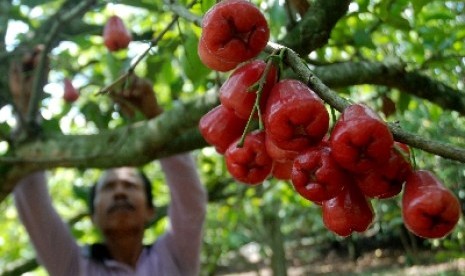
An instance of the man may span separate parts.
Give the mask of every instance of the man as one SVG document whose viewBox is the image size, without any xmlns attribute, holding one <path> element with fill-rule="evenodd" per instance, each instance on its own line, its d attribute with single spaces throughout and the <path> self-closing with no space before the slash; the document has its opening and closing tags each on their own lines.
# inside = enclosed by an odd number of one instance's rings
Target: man
<svg viewBox="0 0 465 276">
<path fill-rule="evenodd" d="M 169 276 L 182 275 L 198 275 L 200 268 L 200 255 L 202 231 L 206 207 L 206 192 L 200 182 L 193 159 L 186 153 L 159 160 L 170 191 L 171 201 L 168 211 L 170 226 L 166 233 L 152 245 L 146 247 L 142 243 L 144 230 L 149 221 L 154 218 L 155 211 L 151 202 L 147 181 L 139 171 L 131 167 L 116 168 L 106 171 L 96 184 L 91 204 L 92 220 L 104 237 L 103 243 L 94 245 L 86 252 L 80 248 L 52 205 L 47 189 L 45 172 L 38 172 L 24 178 L 15 187 L 14 198 L 21 220 L 26 228 L 36 251 L 38 260 L 51 276 L 86 275 L 165 275 Z M 136 108 L 148 118 L 153 118 L 161 112 L 152 89 L 139 89 L 142 79 L 135 78 L 132 88 L 117 95 L 127 104 L 124 108 Z"/>
</svg>

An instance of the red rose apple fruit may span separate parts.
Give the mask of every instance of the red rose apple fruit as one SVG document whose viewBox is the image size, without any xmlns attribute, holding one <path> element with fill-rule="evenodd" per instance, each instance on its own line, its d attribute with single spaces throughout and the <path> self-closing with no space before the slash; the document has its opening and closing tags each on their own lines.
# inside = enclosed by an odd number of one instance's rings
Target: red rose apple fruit
<svg viewBox="0 0 465 276">
<path fill-rule="evenodd" d="M 259 184 L 265 180 L 270 175 L 274 161 L 268 155 L 265 148 L 265 132 L 260 130 L 256 130 L 247 134 L 244 141 L 244 143 L 240 148 L 238 145 L 240 138 L 231 144 L 225 153 L 225 160 L 228 171 L 233 177 L 235 179 L 243 183 L 253 185 Z"/>
<path fill-rule="evenodd" d="M 64 80 L 64 91 L 63 98 L 66 102 L 71 103 L 76 101 L 79 97 L 79 93 L 75 87 L 73 85 L 70 79 L 66 78 Z"/>
<path fill-rule="evenodd" d="M 342 113 L 335 125 L 331 133 L 330 144 L 334 158 L 343 168 L 355 173 L 362 173 L 379 166 L 386 164 L 389 159 L 394 142 L 392 134 L 387 125 L 375 112 L 365 105 L 359 104 L 354 104 L 347 107 Z"/>
<path fill-rule="evenodd" d="M 127 48 L 132 39 L 132 36 L 125 26 L 121 18 L 113 14 L 108 20 L 104 27 L 103 34 L 104 43 L 109 51 L 116 51 Z"/>
<path fill-rule="evenodd" d="M 314 148 L 309 148 L 297 156 L 294 160 L 291 175 L 292 184 L 298 193 L 305 198 L 313 202 L 321 202 L 333 198 L 342 192 L 347 182 L 352 182 L 352 177 L 334 161 L 331 155 L 331 149 L 328 147 L 316 147 Z"/>
<path fill-rule="evenodd" d="M 294 151 L 300 151 L 320 143 L 327 132 L 329 127 L 329 115 L 323 102 L 316 93 L 303 83 L 297 80 L 290 79 L 286 79 L 278 82 L 273 88 L 268 98 L 264 117 L 266 133 L 269 137 L 279 148 Z"/>
<path fill-rule="evenodd" d="M 461 215 L 460 203 L 456 196 L 448 189 L 444 185 L 432 172 L 425 170 L 417 170 L 409 176 L 405 184 L 404 193 L 402 199 L 402 214 L 405 226 L 413 233 L 418 236 L 425 238 L 441 238 L 449 234 L 455 227 Z"/>
<path fill-rule="evenodd" d="M 224 59 L 217 56 L 208 49 L 205 43 L 203 38 L 200 38 L 198 46 L 198 54 L 200 59 L 205 66 L 211 69 L 222 72 L 226 72 L 231 70 L 237 67 L 240 62 L 235 62 Z"/>
<path fill-rule="evenodd" d="M 277 146 L 269 137 L 270 136 L 266 136 L 265 143 L 267 152 L 272 159 L 277 162 L 282 162 L 293 161 L 294 159 L 299 153 L 298 151 L 294 151 L 282 149 Z"/>
<path fill-rule="evenodd" d="M 253 4 L 245 0 L 225 0 L 216 4 L 209 9 L 203 18 L 201 27 L 202 31 L 199 43 L 199 56 L 204 64 L 214 70 L 221 71 L 227 71 L 235 68 L 238 64 L 256 57 L 265 47 L 269 39 L 270 32 L 266 19 L 259 9 Z M 224 64 L 228 64 L 228 66 L 221 66 Z"/>
<path fill-rule="evenodd" d="M 374 216 L 374 212 L 371 203 L 363 194 L 354 183 L 350 183 L 335 197 L 322 203 L 322 216 L 324 225 L 331 231 L 340 236 L 345 237 L 350 235 L 354 232 L 363 232 L 367 230 L 373 222 Z"/>
<path fill-rule="evenodd" d="M 273 162 L 273 166 L 272 170 L 271 175 L 277 179 L 282 180 L 290 180 L 291 178 L 292 169 L 293 165 L 293 161 L 291 160 L 289 161 L 282 161 L 284 162 L 275 161 Z"/>
<path fill-rule="evenodd" d="M 223 105 L 231 109 L 233 109 L 238 117 L 245 119 L 249 118 L 255 104 L 257 98 L 258 82 L 264 73 L 267 64 L 261 60 L 256 60 L 246 63 L 245 63 L 236 69 L 233 72 L 220 88 L 220 100 Z M 259 105 L 261 112 L 263 112 L 270 92 L 277 81 L 277 70 L 275 66 L 271 66 L 262 89 L 260 97 Z"/>
<path fill-rule="evenodd" d="M 387 163 L 361 174 L 356 177 L 358 186 L 366 196 L 373 198 L 379 198 L 381 199 L 394 197 L 400 193 L 407 178 L 413 171 L 412 167 L 407 156 L 403 154 L 407 154 L 403 149 L 401 153 L 396 147 L 391 150 L 391 155 Z"/>
<path fill-rule="evenodd" d="M 234 142 L 237 138 L 241 137 L 246 125 L 247 121 L 236 116 L 233 110 L 231 110 L 220 104 L 201 117 L 199 124 L 199 130 L 206 142 L 215 147 L 216 151 L 221 154 L 225 152 L 232 142 Z"/>
</svg>

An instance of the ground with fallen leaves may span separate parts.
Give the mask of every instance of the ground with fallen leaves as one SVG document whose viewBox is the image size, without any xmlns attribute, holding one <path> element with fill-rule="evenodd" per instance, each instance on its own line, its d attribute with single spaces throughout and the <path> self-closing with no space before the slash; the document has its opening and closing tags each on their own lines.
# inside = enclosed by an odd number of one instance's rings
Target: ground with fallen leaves
<svg viewBox="0 0 465 276">
<path fill-rule="evenodd" d="M 341 276 L 339 275 L 350 276 L 368 275 L 391 276 L 410 275 L 415 276 L 419 275 L 424 276 L 454 276 L 465 275 L 465 257 L 461 258 L 445 258 L 438 260 L 436 251 L 435 253 L 425 250 L 413 254 L 414 257 L 407 257 L 404 251 L 396 249 L 378 249 L 361 254 L 356 260 L 351 260 L 344 254 L 340 254 L 335 250 L 330 251 L 326 254 L 313 259 L 310 263 L 304 264 L 297 262 L 289 265 L 288 276 L 316 275 Z M 271 269 L 265 264 L 258 264 L 253 267 L 253 271 L 250 271 L 250 265 L 248 272 L 244 267 L 240 270 L 232 271 L 228 269 L 215 275 L 231 276 L 235 275 L 240 276 L 272 276 Z"/>
</svg>

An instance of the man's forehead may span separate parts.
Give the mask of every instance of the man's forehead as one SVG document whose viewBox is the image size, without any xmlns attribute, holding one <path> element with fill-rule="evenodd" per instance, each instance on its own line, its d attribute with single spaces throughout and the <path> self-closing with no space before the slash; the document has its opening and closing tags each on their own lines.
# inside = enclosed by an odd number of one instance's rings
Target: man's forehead
<svg viewBox="0 0 465 276">
<path fill-rule="evenodd" d="M 112 181 L 121 180 L 132 182 L 135 183 L 142 183 L 142 180 L 139 173 L 137 169 L 130 167 L 121 167 L 117 168 L 114 168 L 106 170 L 100 178 L 98 182 L 100 186 L 105 183 L 114 182 Z"/>
</svg>

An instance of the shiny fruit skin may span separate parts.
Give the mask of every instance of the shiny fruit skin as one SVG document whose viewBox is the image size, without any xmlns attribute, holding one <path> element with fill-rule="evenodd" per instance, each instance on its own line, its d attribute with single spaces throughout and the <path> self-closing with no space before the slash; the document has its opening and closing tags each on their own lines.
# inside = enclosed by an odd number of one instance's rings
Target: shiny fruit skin
<svg viewBox="0 0 465 276">
<path fill-rule="evenodd" d="M 129 44 L 132 40 L 132 36 L 125 26 L 121 18 L 113 14 L 108 20 L 104 27 L 103 34 L 104 43 L 108 50 L 112 52 L 127 48 Z"/>
<path fill-rule="evenodd" d="M 264 73 L 267 64 L 261 60 L 253 60 L 253 61 L 245 63 L 236 68 L 229 77 L 223 84 L 220 89 L 220 100 L 222 104 L 229 108 L 234 110 L 237 116 L 244 119 L 249 119 L 250 115 L 252 111 L 257 97 L 258 83 Z M 263 112 L 270 92 L 277 81 L 277 71 L 276 67 L 272 65 L 267 75 L 263 88 L 261 92 L 259 105 L 260 107 L 260 111 Z M 256 112 L 254 117 L 257 117 Z"/>
<path fill-rule="evenodd" d="M 329 128 L 329 115 L 321 98 L 305 84 L 297 80 L 289 79 L 283 79 L 276 84 L 271 91 L 267 102 L 264 119 L 266 132 L 269 137 L 279 148 L 294 151 L 300 151 L 320 143 L 327 132 Z"/>
<path fill-rule="evenodd" d="M 266 152 L 265 145 L 265 135 L 264 131 L 256 130 L 245 136 L 244 144 L 240 147 L 238 145 L 240 138 L 231 144 L 225 154 L 225 160 L 228 171 L 233 177 L 235 179 L 245 184 L 254 185 L 261 184 L 270 174 L 272 170 L 273 161 Z"/>
<path fill-rule="evenodd" d="M 333 159 L 331 155 L 331 149 L 328 147 L 314 147 L 306 150 L 299 154 L 294 160 L 291 175 L 292 184 L 297 192 L 303 197 L 313 202 L 321 202 L 333 198 L 342 192 L 347 182 L 353 183 L 350 175 L 337 164 Z"/>
<path fill-rule="evenodd" d="M 340 166 L 354 173 L 363 173 L 378 166 L 382 166 L 388 162 L 394 142 L 393 136 L 385 122 L 372 110 L 368 106 L 360 104 L 354 104 L 347 107 L 336 122 L 330 137 L 330 144 L 334 158 L 338 162 Z"/>
<path fill-rule="evenodd" d="M 418 236 L 425 238 L 441 238 L 449 234 L 457 224 L 461 214 L 460 202 L 454 194 L 448 189 L 439 180 L 432 172 L 425 170 L 417 170 L 409 176 L 405 184 L 404 193 L 402 199 L 402 214 L 405 226 L 413 233 Z"/>
<path fill-rule="evenodd" d="M 63 98 L 66 102 L 71 103 L 76 101 L 79 97 L 79 93 L 75 87 L 73 85 L 70 79 L 66 78 L 64 80 L 64 91 Z"/>
<path fill-rule="evenodd" d="M 225 152 L 232 142 L 241 136 L 246 125 L 247 121 L 236 116 L 233 110 L 231 110 L 220 104 L 202 116 L 199 122 L 199 130 L 204 139 L 211 145 L 215 147 L 216 151 L 221 154 Z"/>
<path fill-rule="evenodd" d="M 267 21 L 259 9 L 253 4 L 245 0 L 225 0 L 216 4 L 209 9 L 203 18 L 201 27 L 202 31 L 199 43 L 199 56 L 204 64 L 212 70 L 223 71 L 227 71 L 233 69 L 233 64 L 238 64 L 256 57 L 265 47 L 269 39 L 270 33 Z M 222 66 L 223 63 L 228 64 L 228 66 Z"/>
<path fill-rule="evenodd" d="M 350 235 L 354 232 L 365 232 L 371 225 L 374 218 L 374 212 L 371 203 L 363 194 L 354 183 L 350 183 L 344 188 L 342 192 L 335 197 L 322 203 L 322 216 L 324 225 L 331 231 L 340 236 L 345 237 Z"/>
</svg>

